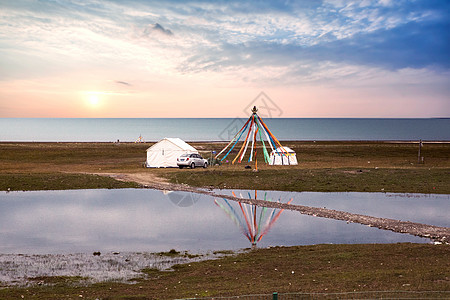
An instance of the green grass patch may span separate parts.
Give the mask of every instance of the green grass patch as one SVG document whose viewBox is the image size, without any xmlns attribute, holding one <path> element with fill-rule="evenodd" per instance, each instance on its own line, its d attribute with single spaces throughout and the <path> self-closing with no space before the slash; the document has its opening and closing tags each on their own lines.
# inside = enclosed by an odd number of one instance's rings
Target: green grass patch
<svg viewBox="0 0 450 300">
<path fill-rule="evenodd" d="M 169 257 L 180 256 L 182 255 L 181 252 L 178 251 L 174 249 L 172 249 L 166 252 L 158 252 L 157 254 L 161 256 L 167 256 Z"/>
<path fill-rule="evenodd" d="M 259 172 L 251 172 L 255 167 L 254 162 L 233 165 L 225 160 L 223 164 L 206 169 L 151 169 L 143 168 L 143 164 L 146 159 L 146 149 L 153 144 L 114 143 L 0 143 L 0 189 L 23 190 L 54 189 L 85 188 L 110 188 L 131 187 L 98 178 L 88 177 L 81 178 L 67 177 L 62 173 L 136 173 L 168 178 L 172 183 L 183 183 L 200 187 L 257 189 L 296 191 L 314 191 L 335 192 L 342 191 L 379 192 L 450 193 L 450 143 L 424 143 L 421 154 L 424 158 L 425 164 L 418 164 L 418 144 L 411 142 L 356 142 L 350 141 L 310 142 L 288 141 L 282 143 L 296 151 L 299 165 L 290 167 L 268 166 L 263 163 L 262 150 L 260 145 L 256 147 Z M 196 142 L 191 144 L 195 147 L 207 158 L 211 158 L 211 151 L 220 151 L 227 143 L 206 143 Z M 238 144 L 227 159 L 230 161 L 235 157 L 240 146 Z M 251 169 L 244 169 L 245 165 L 250 165 Z"/>
<path fill-rule="evenodd" d="M 163 175 L 173 183 L 183 183 L 191 186 L 234 189 L 248 189 L 298 191 L 341 192 L 384 192 L 411 193 L 433 193 L 450 194 L 450 172 L 446 169 L 373 169 L 334 168 L 330 169 L 291 169 L 287 168 L 265 169 L 255 172 L 248 170 L 232 170 L 221 167 L 217 167 L 204 170 L 172 172 Z"/>
<path fill-rule="evenodd" d="M 198 254 L 192 254 L 187 251 L 183 251 L 181 252 L 174 249 L 172 249 L 166 252 L 160 252 L 156 253 L 157 255 L 171 257 L 175 257 L 179 256 L 180 257 L 195 258 L 201 256 Z"/>
<path fill-rule="evenodd" d="M 39 285 L 65 285 L 63 286 L 70 285 L 75 285 L 88 279 L 86 277 L 76 276 L 40 276 L 38 277 L 29 278 L 30 281 L 38 284 Z"/>
<path fill-rule="evenodd" d="M 105 189 L 128 188 L 136 188 L 140 186 L 135 183 L 118 181 L 108 177 L 95 175 L 83 174 L 48 173 L 41 174 L 37 173 L 20 174 L 14 173 L 16 174 L 0 174 L 0 190 L 7 191 L 34 190 L 56 190 L 79 189 Z"/>
</svg>

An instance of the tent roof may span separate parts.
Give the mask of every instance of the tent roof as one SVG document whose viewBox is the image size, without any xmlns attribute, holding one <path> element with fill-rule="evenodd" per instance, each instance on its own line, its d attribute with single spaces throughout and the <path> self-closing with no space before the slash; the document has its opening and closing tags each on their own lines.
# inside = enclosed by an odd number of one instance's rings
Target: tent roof
<svg viewBox="0 0 450 300">
<path fill-rule="evenodd" d="M 168 142 L 178 149 L 188 151 L 197 152 L 197 150 L 195 148 L 188 144 L 184 141 L 179 138 L 164 138 L 153 145 L 147 149 L 147 151 L 151 150 L 153 148 L 157 148 L 161 143 Z"/>
<path fill-rule="evenodd" d="M 283 147 L 284 151 L 288 152 L 289 153 L 295 153 L 295 151 L 294 151 L 290 148 L 286 146 L 283 146 Z M 281 152 L 283 151 L 282 149 L 276 148 L 276 149 L 272 151 L 272 153 Z"/>
</svg>

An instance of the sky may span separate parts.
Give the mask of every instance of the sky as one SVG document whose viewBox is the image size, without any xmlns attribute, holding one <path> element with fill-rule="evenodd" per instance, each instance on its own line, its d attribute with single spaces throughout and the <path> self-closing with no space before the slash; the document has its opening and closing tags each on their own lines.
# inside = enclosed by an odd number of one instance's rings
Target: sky
<svg viewBox="0 0 450 300">
<path fill-rule="evenodd" d="M 271 112 L 273 117 L 314 117 L 411 118 L 450 117 L 450 0 L 352 0 L 244 1 L 240 0 L 222 1 L 68 0 L 0 0 L 0 117 L 121 117 L 125 118 L 182 117 L 246 117 L 251 113 L 249 107 L 254 104 Z"/>
</svg>

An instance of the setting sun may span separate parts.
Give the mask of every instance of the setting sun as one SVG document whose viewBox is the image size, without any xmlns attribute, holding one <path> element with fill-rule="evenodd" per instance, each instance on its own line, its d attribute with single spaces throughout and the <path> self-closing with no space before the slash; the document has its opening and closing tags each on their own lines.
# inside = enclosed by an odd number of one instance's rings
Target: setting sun
<svg viewBox="0 0 450 300">
<path fill-rule="evenodd" d="M 102 92 L 90 91 L 86 91 L 88 92 L 83 92 L 83 97 L 85 100 L 86 105 L 92 109 L 95 108 L 99 107 L 101 105 L 103 98 Z"/>
<path fill-rule="evenodd" d="M 99 98 L 97 94 L 96 96 L 95 94 L 93 95 L 89 95 L 88 100 L 90 105 L 94 107 L 97 106 L 98 106 L 99 102 Z"/>
</svg>

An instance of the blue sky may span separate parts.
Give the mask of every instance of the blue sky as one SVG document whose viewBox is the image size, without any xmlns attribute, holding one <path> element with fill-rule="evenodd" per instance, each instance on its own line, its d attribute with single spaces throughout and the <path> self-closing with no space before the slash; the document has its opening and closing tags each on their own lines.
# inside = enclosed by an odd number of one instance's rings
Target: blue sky
<svg viewBox="0 0 450 300">
<path fill-rule="evenodd" d="M 111 1 L 69 1 L 65 0 L 43 1 L 0 0 L 0 117 L 232 117 L 244 114 L 241 110 L 263 90 L 282 109 L 284 117 L 450 117 L 450 1 L 438 0 L 407 1 L 397 0 L 329 1 Z M 209 109 L 185 110 L 186 103 L 192 103 Z"/>
</svg>

